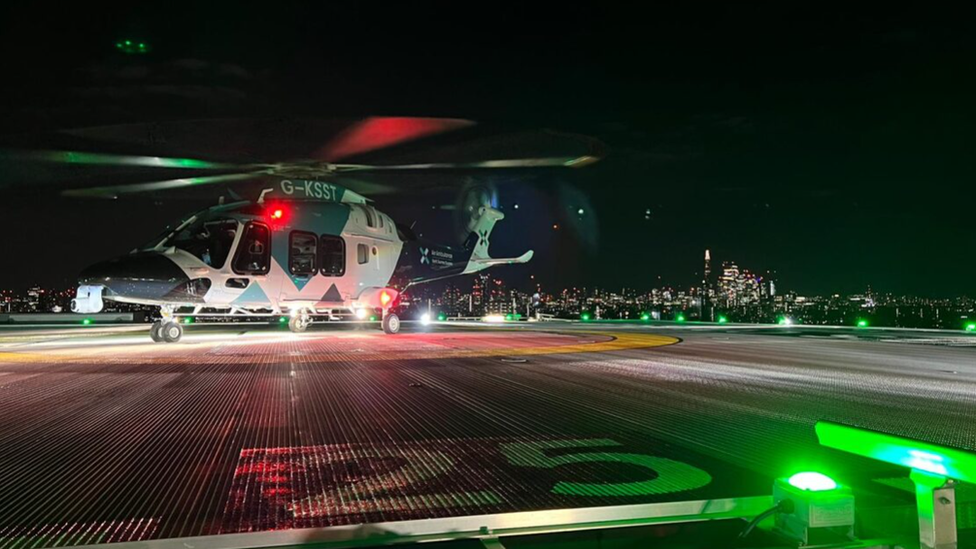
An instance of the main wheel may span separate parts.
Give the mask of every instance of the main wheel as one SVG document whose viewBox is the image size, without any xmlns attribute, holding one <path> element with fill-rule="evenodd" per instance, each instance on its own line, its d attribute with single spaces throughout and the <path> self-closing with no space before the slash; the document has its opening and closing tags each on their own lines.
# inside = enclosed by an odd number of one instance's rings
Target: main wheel
<svg viewBox="0 0 976 549">
<path fill-rule="evenodd" d="M 183 334 L 183 329 L 181 325 L 176 322 L 168 322 L 162 326 L 160 331 L 164 340 L 169 343 L 174 343 L 179 341 Z"/>
<path fill-rule="evenodd" d="M 310 319 L 302 315 L 298 315 L 290 318 L 288 325 L 290 330 L 295 333 L 300 333 L 305 331 L 311 323 Z"/>
<path fill-rule="evenodd" d="M 382 321 L 382 325 L 383 331 L 387 334 L 395 334 L 399 332 L 400 326 L 400 321 L 397 315 L 392 313 L 387 313 L 384 317 Z"/>
<path fill-rule="evenodd" d="M 164 340 L 161 330 L 163 325 L 162 321 L 155 321 L 151 326 L 150 331 L 150 335 L 151 339 L 155 342 L 163 342 Z"/>
</svg>

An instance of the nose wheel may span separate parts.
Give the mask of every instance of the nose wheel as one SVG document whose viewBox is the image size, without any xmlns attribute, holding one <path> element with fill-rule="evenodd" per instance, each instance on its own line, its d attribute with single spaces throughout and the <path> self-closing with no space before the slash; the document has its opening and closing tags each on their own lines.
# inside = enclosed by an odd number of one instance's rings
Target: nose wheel
<svg viewBox="0 0 976 549">
<path fill-rule="evenodd" d="M 396 314 L 388 313 L 383 316 L 382 325 L 383 330 L 386 334 L 390 334 L 390 335 L 398 333 L 400 329 L 400 320 Z"/>
<path fill-rule="evenodd" d="M 183 329 L 181 325 L 171 319 L 170 321 L 157 321 L 153 323 L 150 329 L 150 333 L 151 339 L 155 342 L 161 342 L 174 343 L 179 341 L 183 334 Z"/>
<path fill-rule="evenodd" d="M 309 326 L 311 325 L 312 321 L 311 317 L 307 314 L 299 314 L 289 319 L 288 325 L 290 330 L 295 333 L 300 333 L 306 331 Z"/>
</svg>

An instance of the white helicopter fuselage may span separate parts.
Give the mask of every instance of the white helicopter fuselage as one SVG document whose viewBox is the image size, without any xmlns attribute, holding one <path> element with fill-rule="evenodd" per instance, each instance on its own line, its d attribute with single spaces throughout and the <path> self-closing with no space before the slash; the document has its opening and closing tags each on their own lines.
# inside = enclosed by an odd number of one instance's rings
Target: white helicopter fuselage
<svg viewBox="0 0 976 549">
<path fill-rule="evenodd" d="M 352 192 L 330 195 L 328 200 L 295 196 L 293 182 L 283 181 L 281 197 L 214 206 L 189 217 L 154 242 L 126 256 L 92 266 L 81 274 L 78 295 L 71 307 L 77 313 L 98 312 L 104 300 L 160 306 L 164 317 L 187 315 L 223 316 L 300 315 L 305 317 L 354 313 L 361 318 L 375 310 L 385 316 L 405 286 L 478 271 L 498 264 L 523 263 L 531 259 L 531 252 L 507 260 L 488 257 L 488 239 L 495 222 L 505 217 L 498 211 L 485 206 L 477 214 L 468 244 L 461 248 L 420 242 L 389 217 Z M 400 289 L 390 286 L 395 275 L 399 275 Z"/>
</svg>

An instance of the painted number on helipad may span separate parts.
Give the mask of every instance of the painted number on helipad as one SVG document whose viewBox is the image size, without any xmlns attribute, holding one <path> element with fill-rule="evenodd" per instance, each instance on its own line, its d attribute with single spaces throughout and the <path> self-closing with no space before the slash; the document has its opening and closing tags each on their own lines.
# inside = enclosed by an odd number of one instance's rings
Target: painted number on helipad
<svg viewBox="0 0 976 549">
<path fill-rule="evenodd" d="M 606 498 L 625 498 L 624 503 L 668 500 L 668 495 L 702 488 L 712 481 L 708 473 L 692 465 L 657 456 L 625 451 L 620 443 L 610 439 L 462 439 L 393 444 L 352 444 L 281 448 L 244 449 L 236 469 L 224 516 L 223 533 L 437 517 L 464 513 L 490 513 L 594 505 Z"/>
<path fill-rule="evenodd" d="M 655 478 L 637 481 L 614 483 L 588 483 L 568 481 L 559 481 L 552 489 L 552 493 L 580 496 L 638 496 L 666 494 L 703 487 L 711 482 L 711 478 L 705 471 L 684 463 L 664 458 L 642 454 L 607 452 L 587 452 L 548 456 L 546 450 L 560 450 L 568 448 L 588 448 L 622 446 L 615 441 L 607 439 L 575 439 L 501 443 L 501 450 L 511 464 L 519 466 L 543 468 L 549 469 L 572 464 L 595 463 L 631 464 L 657 474 Z"/>
</svg>

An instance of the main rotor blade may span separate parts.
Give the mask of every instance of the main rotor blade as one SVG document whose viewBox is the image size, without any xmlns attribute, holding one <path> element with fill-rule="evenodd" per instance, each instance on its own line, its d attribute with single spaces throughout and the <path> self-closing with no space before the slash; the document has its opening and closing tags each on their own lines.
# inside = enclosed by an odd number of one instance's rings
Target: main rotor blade
<svg viewBox="0 0 976 549">
<path fill-rule="evenodd" d="M 386 165 L 346 164 L 332 164 L 331 168 L 337 172 L 399 171 L 428 170 L 508 169 L 523 168 L 561 167 L 578 168 L 598 161 L 599 157 L 587 155 L 575 157 L 560 157 L 492 160 L 473 162 L 447 163 L 426 163 Z"/>
<path fill-rule="evenodd" d="M 167 180 L 121 185 L 66 190 L 62 192 L 63 196 L 75 197 L 118 198 L 118 195 L 186 188 L 235 181 L 240 181 L 269 175 L 267 171 L 257 171 L 259 172 L 225 174 L 220 175 L 173 179 Z"/>
<path fill-rule="evenodd" d="M 352 124 L 318 151 L 315 157 L 327 161 L 334 161 L 351 156 L 358 155 L 457 130 L 475 125 L 474 121 L 461 119 L 406 117 L 370 117 Z"/>
<path fill-rule="evenodd" d="M 244 165 L 203 160 L 191 158 L 171 158 L 165 157 L 96 153 L 80 151 L 0 149 L 0 162 L 35 162 L 86 166 L 131 166 L 161 168 L 200 169 L 219 169 L 223 170 L 234 169 L 255 169 L 268 167 L 262 164 Z"/>
</svg>

